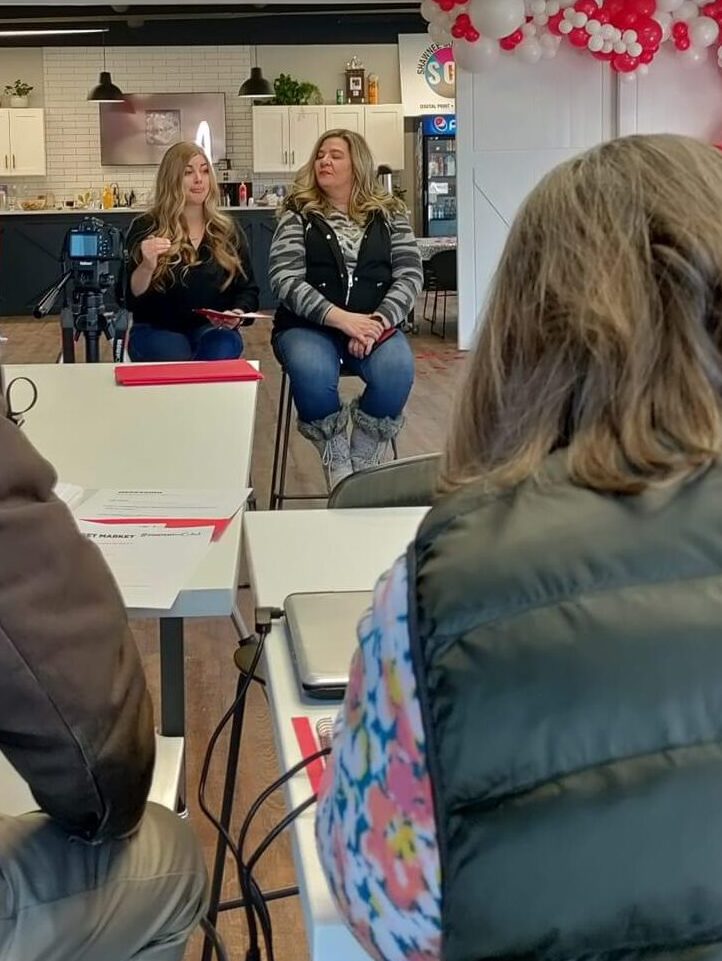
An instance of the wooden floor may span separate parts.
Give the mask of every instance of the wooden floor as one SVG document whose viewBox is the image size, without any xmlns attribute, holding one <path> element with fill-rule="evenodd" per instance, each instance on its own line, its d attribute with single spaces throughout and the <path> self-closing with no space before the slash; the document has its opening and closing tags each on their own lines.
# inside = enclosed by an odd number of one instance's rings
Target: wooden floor
<svg viewBox="0 0 722 961">
<path fill-rule="evenodd" d="M 238 640 L 230 620 L 207 619 L 186 621 L 187 739 L 189 806 L 193 825 L 202 844 L 210 868 L 216 835 L 198 808 L 196 792 L 205 749 L 214 727 L 232 700 L 237 680 L 232 654 Z M 400 456 L 439 450 L 443 443 L 453 395 L 467 356 L 456 350 L 456 323 L 451 319 L 445 341 L 429 334 L 426 322 L 420 335 L 409 338 L 416 357 L 416 382 L 406 412 L 408 421 L 399 441 Z M 269 347 L 267 331 L 258 325 L 245 331 L 245 357 L 259 360 L 266 379 L 260 385 L 252 467 L 259 509 L 267 508 L 279 385 L 279 371 Z M 268 712 L 262 694 L 252 691 L 246 719 L 235 814 L 242 816 L 254 798 L 279 774 Z M 0 332 L 9 339 L 0 349 L 0 356 L 5 363 L 54 363 L 59 350 L 59 326 L 55 317 L 44 321 L 0 318 Z M 297 898 L 271 905 L 276 961 L 308 961 L 305 931 Z M 313 492 L 322 488 L 322 476 L 317 455 L 308 443 L 296 434 L 292 442 L 289 477 L 298 492 Z M 291 849 L 285 837 L 269 849 L 258 873 L 264 889 L 295 884 Z M 132 626 L 140 648 L 154 698 L 159 690 L 159 664 L 156 622 L 134 621 Z M 245 923 L 239 911 L 225 914 L 219 926 L 231 957 L 243 961 L 245 954 Z M 226 740 L 220 742 L 208 786 L 213 809 L 219 809 Z M 284 813 L 281 795 L 270 801 L 249 840 L 260 839 Z M 239 592 L 240 608 L 248 624 L 252 624 L 252 599 L 247 590 Z M 225 896 L 238 897 L 232 866 L 229 860 Z M 193 938 L 185 958 L 195 961 L 200 957 L 200 937 Z M 76 425 L 64 423 L 59 410 L 58 430 L 73 430 Z M 358 383 L 350 381 L 343 389 L 352 394 Z M 101 437 L 95 439 L 99 445 L 107 440 Z M 104 359 L 111 359 L 105 348 Z"/>
</svg>

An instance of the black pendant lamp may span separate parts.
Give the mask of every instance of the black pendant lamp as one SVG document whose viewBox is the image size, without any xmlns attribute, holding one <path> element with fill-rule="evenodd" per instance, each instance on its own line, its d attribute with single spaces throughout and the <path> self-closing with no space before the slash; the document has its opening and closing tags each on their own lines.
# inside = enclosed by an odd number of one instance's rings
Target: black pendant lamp
<svg viewBox="0 0 722 961">
<path fill-rule="evenodd" d="M 250 76 L 239 88 L 238 96 L 242 98 L 255 99 L 269 99 L 275 97 L 275 91 L 271 82 L 263 77 L 261 68 L 256 65 L 251 68 Z M 257 51 L 254 46 L 254 59 L 257 65 Z"/>
<path fill-rule="evenodd" d="M 125 100 L 125 96 L 118 86 L 112 83 L 111 73 L 105 69 L 106 65 L 105 32 L 103 34 L 103 69 L 100 73 L 98 85 L 91 89 L 87 97 L 87 101 L 102 102 L 120 102 Z"/>
</svg>

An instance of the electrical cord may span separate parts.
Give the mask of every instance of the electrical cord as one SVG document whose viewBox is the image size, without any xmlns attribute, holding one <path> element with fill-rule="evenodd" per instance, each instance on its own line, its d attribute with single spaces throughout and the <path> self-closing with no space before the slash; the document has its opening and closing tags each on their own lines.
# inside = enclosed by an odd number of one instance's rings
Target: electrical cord
<svg viewBox="0 0 722 961">
<path fill-rule="evenodd" d="M 241 892 L 245 905 L 246 917 L 250 944 L 245 961 L 260 961 L 260 952 L 258 938 L 258 928 L 254 914 L 254 907 L 258 912 L 258 906 L 254 898 L 254 892 L 259 889 L 252 877 L 246 872 L 243 860 L 244 848 L 248 832 L 253 819 L 267 799 L 288 781 L 311 764 L 330 753 L 328 747 L 315 753 L 297 763 L 262 792 L 251 806 L 243 822 L 239 835 L 237 847 L 241 869 Z M 267 961 L 272 961 L 272 930 L 269 917 L 268 931 L 265 930 L 265 926 L 259 915 L 267 956 Z M 291 821 L 299 814 L 297 810 L 291 817 Z M 264 901 L 265 914 L 267 914 L 267 908 Z"/>
</svg>

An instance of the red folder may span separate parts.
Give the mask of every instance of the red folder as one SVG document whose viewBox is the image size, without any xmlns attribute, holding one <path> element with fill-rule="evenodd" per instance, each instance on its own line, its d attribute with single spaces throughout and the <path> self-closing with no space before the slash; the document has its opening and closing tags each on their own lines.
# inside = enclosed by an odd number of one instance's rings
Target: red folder
<svg viewBox="0 0 722 961">
<path fill-rule="evenodd" d="M 122 386 L 138 386 L 207 383 L 262 380 L 264 376 L 244 359 L 235 360 L 201 361 L 177 363 L 135 364 L 119 365 L 115 367 L 115 383 Z"/>
</svg>

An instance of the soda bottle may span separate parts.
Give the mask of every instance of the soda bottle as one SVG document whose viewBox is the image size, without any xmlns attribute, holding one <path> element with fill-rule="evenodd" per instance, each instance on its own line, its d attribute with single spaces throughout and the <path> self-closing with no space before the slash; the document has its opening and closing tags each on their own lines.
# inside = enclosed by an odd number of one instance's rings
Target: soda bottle
<svg viewBox="0 0 722 961">
<path fill-rule="evenodd" d="M 238 197 L 239 206 L 246 206 L 247 202 L 247 189 L 246 185 L 243 181 L 239 186 Z"/>
</svg>

